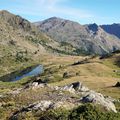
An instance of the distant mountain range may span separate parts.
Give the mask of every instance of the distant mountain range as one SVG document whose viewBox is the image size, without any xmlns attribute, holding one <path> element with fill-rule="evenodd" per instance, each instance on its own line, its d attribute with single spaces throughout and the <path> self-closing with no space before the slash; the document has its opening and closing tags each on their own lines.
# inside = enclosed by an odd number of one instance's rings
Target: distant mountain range
<svg viewBox="0 0 120 120">
<path fill-rule="evenodd" d="M 120 24 L 117 24 L 115 23 L 111 25 L 101 25 L 101 26 L 106 32 L 116 36 L 119 38 L 120 38 Z"/>
<path fill-rule="evenodd" d="M 118 37 L 112 34 L 110 34 L 103 29 L 103 26 L 99 26 L 96 24 L 80 25 L 79 23 L 68 20 L 63 19 L 55 17 L 53 17 L 46 20 L 34 23 L 37 27 L 38 26 L 41 31 L 45 33 L 53 39 L 59 43 L 64 42 L 71 44 L 73 47 L 78 48 L 75 50 L 79 53 L 94 54 L 100 54 L 98 55 L 106 54 L 110 52 L 116 51 L 116 50 L 120 49 L 120 41 Z M 118 30 L 117 32 L 119 32 Z"/>
<path fill-rule="evenodd" d="M 85 54 L 83 55 L 96 54 L 101 55 L 113 52 L 117 50 L 120 50 L 120 43 L 119 24 L 107 25 L 98 26 L 97 24 L 80 25 L 79 23 L 72 21 L 59 18 L 55 17 L 53 17 L 43 21 L 32 23 L 18 15 L 15 15 L 7 11 L 3 10 L 4 11 L 0 11 L 0 55 L 6 57 L 4 56 L 8 56 L 8 54 L 10 54 L 15 57 L 16 57 L 17 53 L 25 51 L 31 55 L 42 54 L 46 53 L 49 54 L 61 54 L 78 55 Z"/>
</svg>

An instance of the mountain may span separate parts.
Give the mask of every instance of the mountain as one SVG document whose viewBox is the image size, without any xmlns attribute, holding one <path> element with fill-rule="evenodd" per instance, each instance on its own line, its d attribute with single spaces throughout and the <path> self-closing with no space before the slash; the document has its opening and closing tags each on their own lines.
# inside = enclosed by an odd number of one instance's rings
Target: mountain
<svg viewBox="0 0 120 120">
<path fill-rule="evenodd" d="M 100 120 L 111 120 L 120 120 L 120 93 L 119 84 L 117 87 L 116 84 L 120 83 L 120 52 L 119 47 L 120 43 L 118 38 L 107 33 L 99 26 L 97 24 L 81 25 L 75 22 L 58 18 L 53 18 L 49 19 L 43 23 L 43 22 L 33 24 L 27 20 L 17 15 L 15 15 L 7 11 L 0 11 L 0 120 L 69 120 L 77 120 L 81 119 L 88 120 L 88 118 L 92 120 L 96 120 L 97 117 Z M 95 53 L 103 54 L 114 51 L 113 53 L 101 56 L 80 56 L 81 53 L 85 54 L 91 54 Z"/>
<path fill-rule="evenodd" d="M 111 35 L 106 32 L 99 26 L 97 24 L 81 25 L 79 23 L 68 20 L 63 19 L 55 17 L 53 17 L 46 20 L 39 22 L 33 23 L 37 26 L 38 26 L 41 31 L 45 33 L 53 39 L 60 43 L 62 42 L 70 44 L 75 48 L 76 48 L 75 52 L 89 54 L 98 54 L 100 55 L 112 52 L 112 51 L 116 51 L 116 50 L 120 49 L 120 43 L 119 39 L 115 36 Z"/>
<path fill-rule="evenodd" d="M 120 24 L 119 24 L 113 23 L 115 24 L 107 25 L 101 25 L 101 26 L 107 33 L 117 36 L 119 39 L 120 37 Z"/>
<path fill-rule="evenodd" d="M 53 40 L 45 34 L 41 32 L 40 31 L 37 27 L 27 20 L 17 15 L 15 15 L 7 11 L 3 10 L 4 11 L 0 11 L 0 65 L 1 63 L 0 68 L 1 70 L 0 75 L 4 74 L 13 70 L 21 67 L 19 65 L 23 64 L 27 65 L 33 61 L 37 61 L 40 57 L 41 55 L 48 54 L 48 55 L 53 53 L 53 49 L 57 49 L 56 46 L 57 48 L 59 44 Z"/>
<path fill-rule="evenodd" d="M 3 10 L 4 11 L 0 11 L 0 24 L 1 28 L 0 33 L 3 38 L 1 38 L 1 41 L 4 42 L 9 42 L 11 41 L 16 42 L 15 46 L 18 42 L 20 46 L 21 47 L 23 47 L 27 49 L 31 49 L 33 52 L 33 48 L 32 47 L 39 49 L 39 47 L 44 47 L 44 48 L 52 44 L 53 46 L 54 42 L 56 44 L 54 40 L 50 39 L 47 35 L 41 32 L 40 31 L 37 27 L 27 20 L 23 18 L 18 15 L 15 15 L 7 11 Z M 26 45 L 27 44 L 31 44 L 31 47 Z M 23 40 L 23 43 L 19 43 L 20 42 L 22 42 Z M 4 40 L 5 39 L 7 40 Z M 19 40 L 20 39 L 22 40 Z"/>
</svg>

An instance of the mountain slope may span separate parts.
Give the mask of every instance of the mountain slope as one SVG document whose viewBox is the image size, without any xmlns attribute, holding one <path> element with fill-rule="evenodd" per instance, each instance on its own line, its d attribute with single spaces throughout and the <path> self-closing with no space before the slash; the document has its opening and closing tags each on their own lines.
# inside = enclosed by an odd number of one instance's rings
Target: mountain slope
<svg viewBox="0 0 120 120">
<path fill-rule="evenodd" d="M 59 18 L 54 17 L 50 18 L 41 22 L 38 22 L 34 23 L 35 25 L 39 27 L 40 30 L 46 33 L 52 38 L 61 43 L 62 42 L 66 42 L 70 44 L 74 47 L 78 49 L 75 50 L 78 52 L 82 52 L 90 54 L 105 54 L 114 51 L 118 49 L 120 49 L 120 42 L 118 38 L 109 34 L 105 32 L 102 28 L 95 24 L 89 25 L 80 25 L 79 23 L 67 20 L 66 20 Z"/>
<path fill-rule="evenodd" d="M 32 63 L 32 62 L 36 62 L 40 59 L 41 55 L 48 54 L 52 54 L 52 50 L 50 46 L 51 46 L 55 49 L 59 44 L 50 38 L 45 34 L 39 31 L 39 29 L 31 23 L 25 19 L 17 15 L 15 15 L 7 11 L 0 11 L 0 65 L 0 75 L 2 75 L 14 70 L 20 68 L 20 64 L 22 66 L 26 66 Z"/>
<path fill-rule="evenodd" d="M 101 25 L 101 26 L 104 30 L 110 34 L 117 36 L 119 39 L 120 37 L 120 24 L 114 24 L 116 23 L 109 25 Z"/>
</svg>

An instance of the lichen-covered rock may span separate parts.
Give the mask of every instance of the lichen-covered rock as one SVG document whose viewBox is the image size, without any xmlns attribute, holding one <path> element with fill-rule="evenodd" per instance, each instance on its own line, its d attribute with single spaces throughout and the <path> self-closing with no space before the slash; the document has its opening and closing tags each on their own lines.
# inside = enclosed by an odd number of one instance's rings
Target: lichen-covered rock
<svg viewBox="0 0 120 120">
<path fill-rule="evenodd" d="M 40 110 L 44 111 L 50 108 L 53 103 L 50 101 L 44 101 L 46 100 L 42 101 L 34 105 L 32 109 L 36 110 L 40 109 Z"/>
</svg>

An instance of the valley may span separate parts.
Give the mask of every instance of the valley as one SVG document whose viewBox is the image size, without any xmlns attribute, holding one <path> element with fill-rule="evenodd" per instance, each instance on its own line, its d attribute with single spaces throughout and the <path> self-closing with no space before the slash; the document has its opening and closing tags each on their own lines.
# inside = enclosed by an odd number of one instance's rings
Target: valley
<svg viewBox="0 0 120 120">
<path fill-rule="evenodd" d="M 32 23 L 25 19 L 17 15 L 15 15 L 7 11 L 0 11 L 0 120 L 97 120 L 120 120 L 120 87 L 118 83 L 120 82 L 120 40 L 117 36 L 110 34 L 106 32 L 99 26 L 97 24 L 81 25 L 75 22 L 54 17 L 41 22 Z"/>
</svg>

